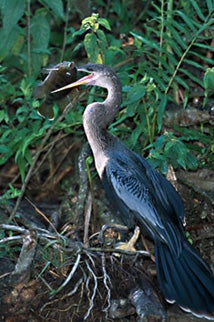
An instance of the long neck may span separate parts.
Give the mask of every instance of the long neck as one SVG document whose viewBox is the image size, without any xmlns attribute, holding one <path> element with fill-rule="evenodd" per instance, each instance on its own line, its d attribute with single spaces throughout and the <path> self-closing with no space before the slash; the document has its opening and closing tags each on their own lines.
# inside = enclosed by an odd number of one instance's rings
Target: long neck
<svg viewBox="0 0 214 322">
<path fill-rule="evenodd" d="M 108 92 L 107 97 L 104 102 L 100 103 L 96 102 L 88 105 L 83 115 L 83 124 L 86 135 L 94 156 L 97 170 L 100 176 L 102 176 L 103 167 L 104 167 L 107 160 L 107 151 L 108 149 L 115 139 L 115 138 L 108 133 L 107 130 L 108 125 L 112 122 L 115 116 L 119 110 L 122 98 L 121 90 L 121 86 L 119 81 L 116 77 L 112 77 L 110 83 L 106 83 L 105 87 L 107 88 Z"/>
</svg>

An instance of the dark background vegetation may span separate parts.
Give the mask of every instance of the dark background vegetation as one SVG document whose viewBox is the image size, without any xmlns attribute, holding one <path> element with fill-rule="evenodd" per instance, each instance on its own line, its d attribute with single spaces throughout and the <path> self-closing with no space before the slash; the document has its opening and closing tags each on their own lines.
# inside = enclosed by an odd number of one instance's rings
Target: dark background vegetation
<svg viewBox="0 0 214 322">
<path fill-rule="evenodd" d="M 123 101 L 119 115 L 110 126 L 110 132 L 122 139 L 129 147 L 148 159 L 154 167 L 166 175 L 170 164 L 174 170 L 181 169 L 192 171 L 203 169 L 209 170 L 213 168 L 214 154 L 213 100 L 214 78 L 213 60 L 214 42 L 214 5 L 212 0 L 153 1 L 143 0 L 118 1 L 32 0 L 1 0 L 0 5 L 0 161 L 1 224 L 9 223 L 24 226 L 19 209 L 28 208 L 29 202 L 36 204 L 46 203 L 46 215 L 48 204 L 59 206 L 64 217 L 60 225 L 73 224 L 73 211 L 77 197 L 80 193 L 81 181 L 78 172 L 80 168 L 78 157 L 84 146 L 85 138 L 82 126 L 82 115 L 84 108 L 91 100 L 103 98 L 105 94 L 102 90 L 88 89 L 75 92 L 70 99 L 73 103 L 68 112 L 63 112 L 65 104 L 59 101 L 46 104 L 44 100 L 33 98 L 33 89 L 48 75 L 43 70 L 64 61 L 73 61 L 77 66 L 87 63 L 102 63 L 114 67 L 121 81 L 123 90 Z M 8 243 L 7 237 L 17 237 L 14 231 L 1 228 L 0 257 L 10 257 L 11 262 L 15 263 L 21 246 Z M 92 196 L 95 200 L 97 196 L 96 188 L 100 189 L 92 161 L 90 156 L 85 167 L 90 187 L 94 190 Z M 42 267 L 45 273 L 49 268 L 47 262 L 55 268 L 63 263 L 43 253 Z M 41 104 L 45 110 L 44 114 L 54 114 L 54 120 L 43 118 L 36 113 Z M 90 227 L 91 234 L 98 230 L 95 222 Z M 49 88 L 47 87 L 44 94 L 48 96 Z M 68 203 L 68 212 L 65 204 L 65 198 Z M 87 193 L 88 185 L 83 192 Z"/>
</svg>

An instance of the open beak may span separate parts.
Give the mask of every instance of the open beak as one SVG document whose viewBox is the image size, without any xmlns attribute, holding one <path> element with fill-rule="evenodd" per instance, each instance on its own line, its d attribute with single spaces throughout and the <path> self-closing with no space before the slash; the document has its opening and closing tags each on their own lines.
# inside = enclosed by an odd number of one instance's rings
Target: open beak
<svg viewBox="0 0 214 322">
<path fill-rule="evenodd" d="M 94 74 L 92 73 L 84 77 L 73 83 L 67 85 L 51 92 L 52 93 L 58 92 L 64 90 L 76 87 L 82 85 L 93 85 L 93 80 Z"/>
</svg>

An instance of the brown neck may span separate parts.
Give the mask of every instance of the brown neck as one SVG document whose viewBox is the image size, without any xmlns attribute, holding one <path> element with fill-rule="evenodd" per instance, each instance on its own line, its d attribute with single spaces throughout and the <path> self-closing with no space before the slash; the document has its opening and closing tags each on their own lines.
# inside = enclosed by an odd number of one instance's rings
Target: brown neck
<svg viewBox="0 0 214 322">
<path fill-rule="evenodd" d="M 96 167 L 99 174 L 102 172 L 102 165 L 97 163 L 105 164 L 104 160 L 106 155 L 106 151 L 109 146 L 114 139 L 114 137 L 109 134 L 107 130 L 108 125 L 112 122 L 120 107 L 122 96 L 120 83 L 117 77 L 114 77 L 111 82 L 106 84 L 106 87 L 108 91 L 108 95 L 104 102 L 95 102 L 87 106 L 87 107 L 83 115 L 83 124 L 86 135 L 89 143 L 93 152 L 96 161 Z"/>
</svg>

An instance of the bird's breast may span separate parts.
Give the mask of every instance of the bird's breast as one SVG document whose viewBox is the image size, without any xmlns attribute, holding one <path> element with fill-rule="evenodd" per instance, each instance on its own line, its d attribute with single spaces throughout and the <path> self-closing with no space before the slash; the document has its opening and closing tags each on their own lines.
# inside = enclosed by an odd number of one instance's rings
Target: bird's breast
<svg viewBox="0 0 214 322">
<path fill-rule="evenodd" d="M 105 167 L 106 167 L 109 160 L 109 159 L 105 154 L 105 153 L 98 151 L 99 152 L 93 151 L 95 162 L 95 166 L 97 171 L 100 178 L 102 178 L 103 173 L 105 169 Z"/>
</svg>

